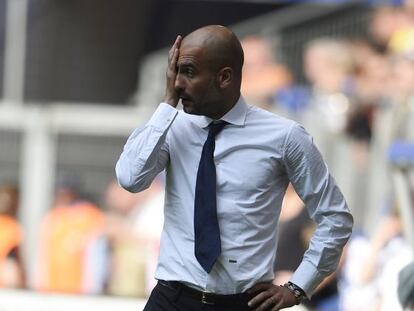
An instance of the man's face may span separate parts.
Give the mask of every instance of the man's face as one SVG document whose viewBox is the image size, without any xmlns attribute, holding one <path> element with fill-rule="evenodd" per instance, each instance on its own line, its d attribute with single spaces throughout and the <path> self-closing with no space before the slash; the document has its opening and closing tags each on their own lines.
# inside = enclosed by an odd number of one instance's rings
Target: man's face
<svg viewBox="0 0 414 311">
<path fill-rule="evenodd" d="M 214 117 L 219 107 L 221 97 L 220 94 L 217 79 L 217 75 L 210 66 L 208 61 L 205 49 L 198 46 L 187 45 L 183 42 L 181 46 L 177 63 L 177 74 L 175 84 L 175 88 L 182 101 L 183 108 L 186 113 Z"/>
</svg>

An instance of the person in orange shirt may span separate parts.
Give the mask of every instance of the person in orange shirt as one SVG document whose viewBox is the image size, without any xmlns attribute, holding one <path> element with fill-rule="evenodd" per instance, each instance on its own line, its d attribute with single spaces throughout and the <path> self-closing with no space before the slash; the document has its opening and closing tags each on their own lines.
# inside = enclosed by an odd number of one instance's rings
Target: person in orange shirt
<svg viewBox="0 0 414 311">
<path fill-rule="evenodd" d="M 23 264 L 20 251 L 20 246 L 23 239 L 23 229 L 16 218 L 18 207 L 18 199 L 19 195 L 17 187 L 10 185 L 4 185 L 0 187 L 0 252 L 0 287 L 23 287 L 25 283 L 25 276 Z"/>
<path fill-rule="evenodd" d="M 80 198 L 77 188 L 69 184 L 63 184 L 58 187 L 56 194 L 55 205 L 46 216 L 42 224 L 40 238 L 41 242 L 39 264 L 36 289 L 43 291 L 86 294 L 99 293 L 103 291 L 106 267 L 106 242 L 102 234 L 104 223 L 104 214 L 96 205 Z"/>
</svg>

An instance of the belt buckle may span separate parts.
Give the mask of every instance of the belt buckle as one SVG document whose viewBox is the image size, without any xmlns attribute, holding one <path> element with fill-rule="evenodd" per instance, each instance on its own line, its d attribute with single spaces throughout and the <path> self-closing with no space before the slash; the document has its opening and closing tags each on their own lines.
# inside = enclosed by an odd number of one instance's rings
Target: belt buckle
<svg viewBox="0 0 414 311">
<path fill-rule="evenodd" d="M 209 293 L 205 292 L 202 292 L 201 303 L 203 304 L 212 305 L 216 304 L 214 302 L 210 301 L 209 301 L 208 297 L 209 299 Z"/>
</svg>

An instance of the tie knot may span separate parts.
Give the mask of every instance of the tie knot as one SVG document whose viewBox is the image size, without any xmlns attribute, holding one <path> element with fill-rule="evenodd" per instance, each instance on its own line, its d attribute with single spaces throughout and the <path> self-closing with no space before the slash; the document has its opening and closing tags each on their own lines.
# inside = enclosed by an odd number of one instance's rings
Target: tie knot
<svg viewBox="0 0 414 311">
<path fill-rule="evenodd" d="M 215 137 L 224 127 L 228 123 L 225 121 L 219 120 L 221 121 L 215 122 L 211 122 L 209 125 L 209 134 L 208 134 L 211 138 L 211 136 Z"/>
</svg>

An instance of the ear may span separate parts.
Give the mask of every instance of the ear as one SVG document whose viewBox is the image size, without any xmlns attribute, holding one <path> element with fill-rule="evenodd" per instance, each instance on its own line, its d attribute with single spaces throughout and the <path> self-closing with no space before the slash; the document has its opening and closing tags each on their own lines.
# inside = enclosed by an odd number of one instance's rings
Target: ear
<svg viewBox="0 0 414 311">
<path fill-rule="evenodd" d="M 218 77 L 218 83 L 219 87 L 223 89 L 229 87 L 233 81 L 233 69 L 230 67 L 223 67 L 223 68 L 219 70 L 217 77 Z"/>
</svg>

